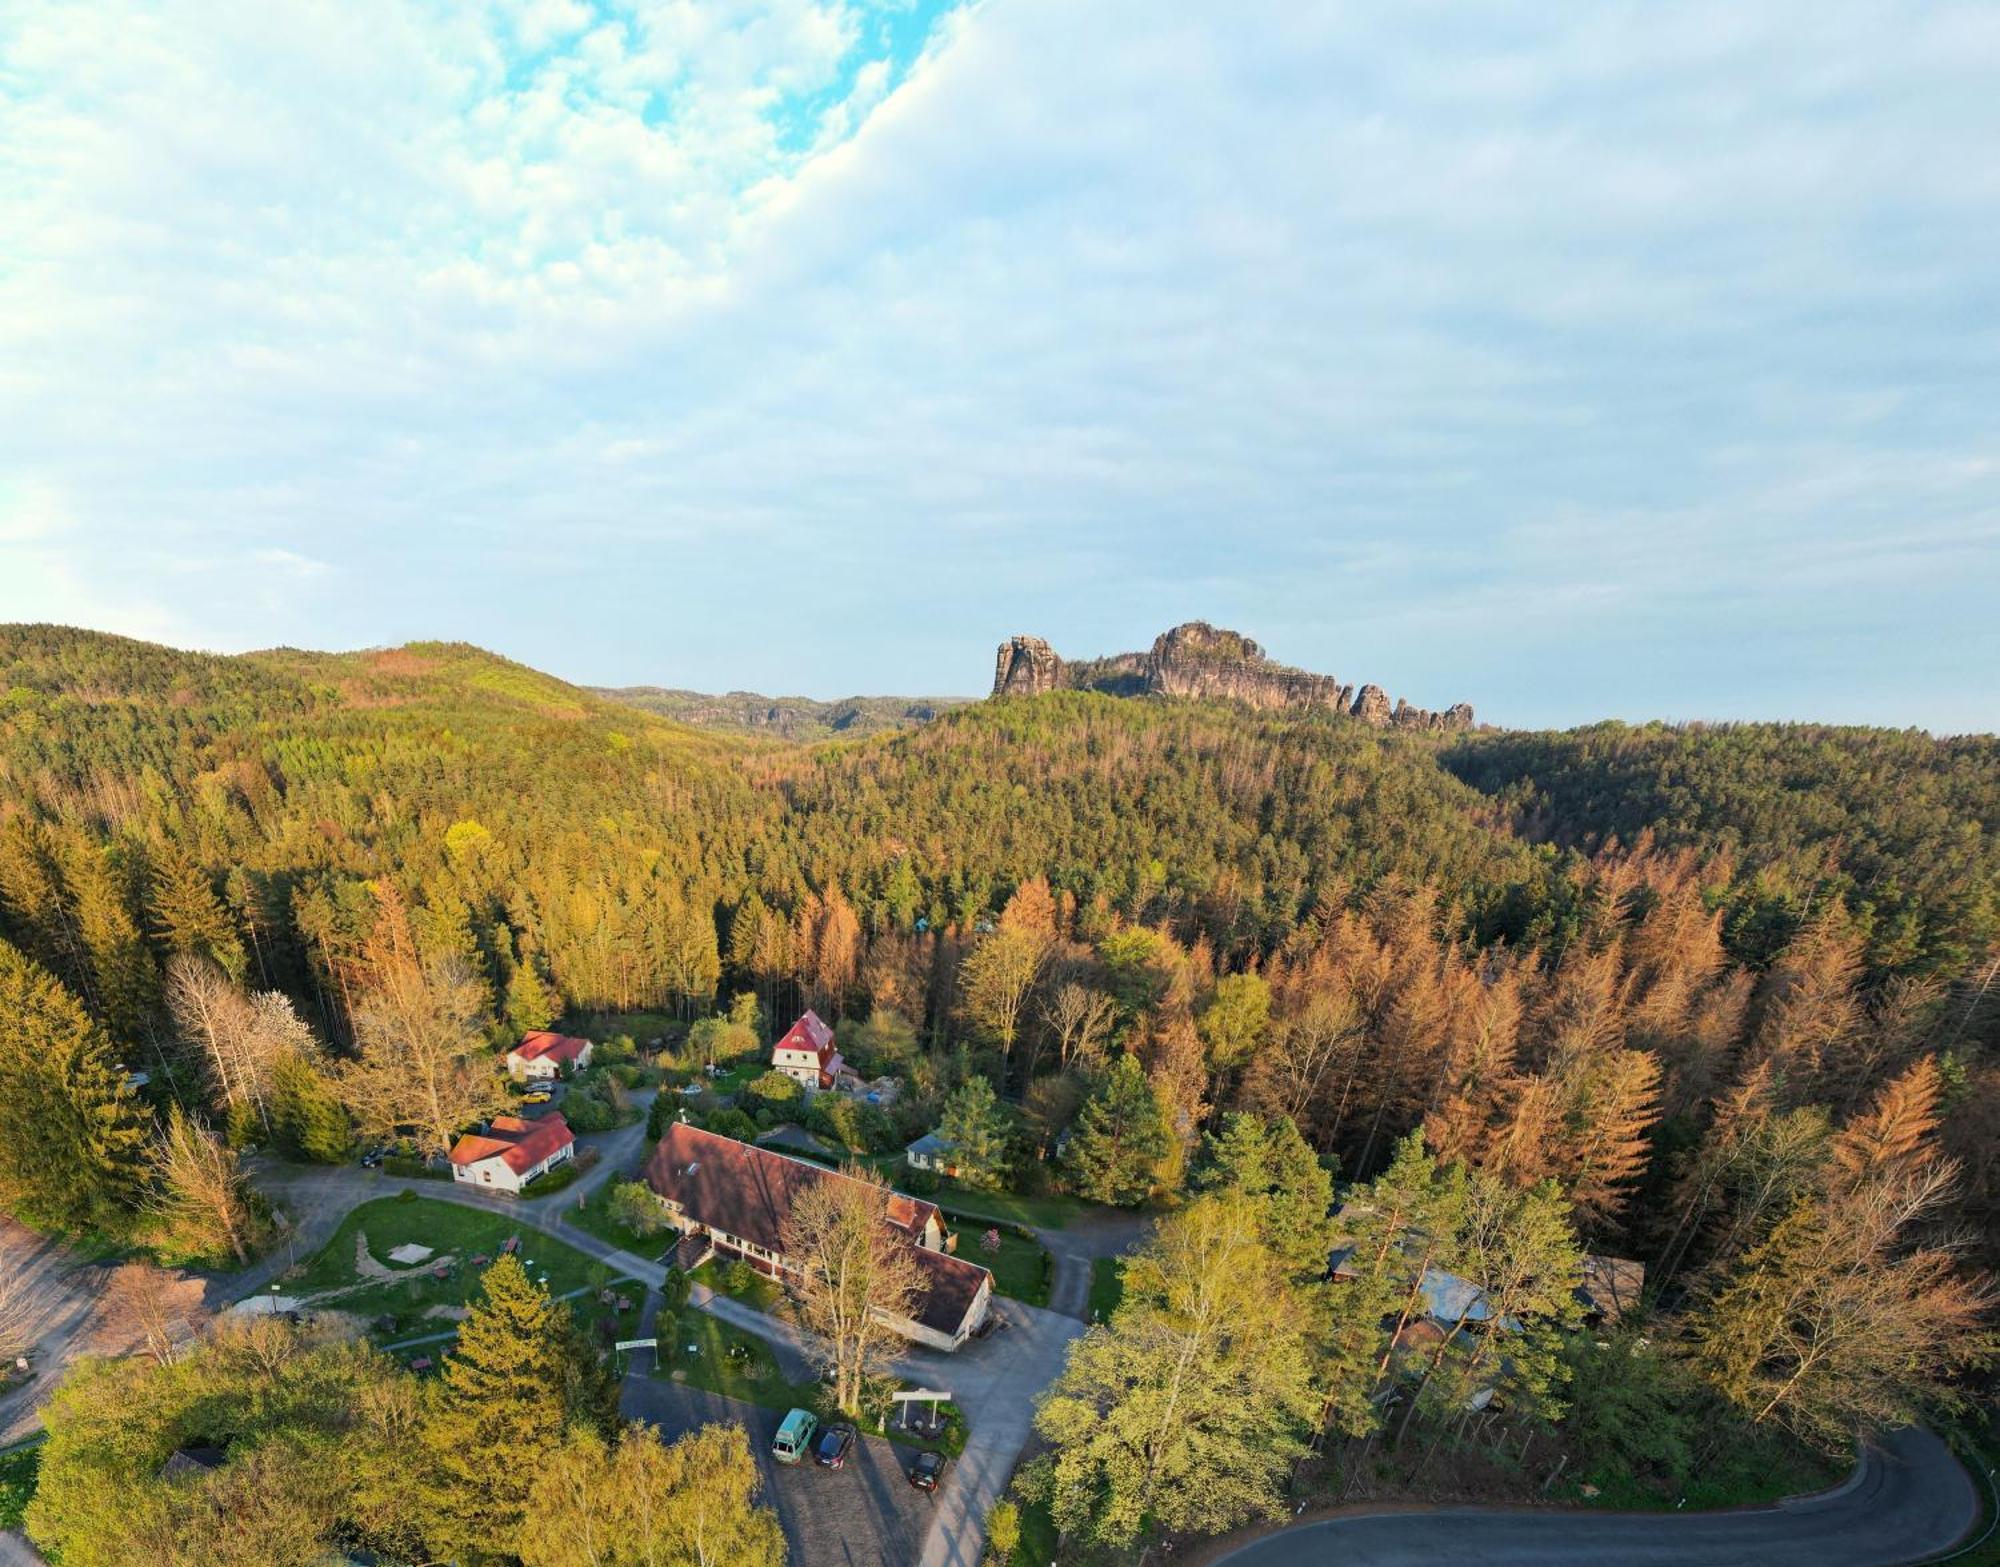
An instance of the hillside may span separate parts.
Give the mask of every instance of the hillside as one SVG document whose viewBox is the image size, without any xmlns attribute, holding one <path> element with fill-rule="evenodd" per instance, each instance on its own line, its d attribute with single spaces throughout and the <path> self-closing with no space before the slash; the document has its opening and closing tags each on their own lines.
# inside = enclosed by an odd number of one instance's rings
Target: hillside
<svg viewBox="0 0 2000 1567">
<path fill-rule="evenodd" d="M 855 696 L 826 702 L 802 697 L 771 697 L 741 690 L 716 695 L 651 686 L 593 689 L 594 695 L 696 727 L 778 738 L 806 744 L 836 738 L 855 739 L 916 726 L 968 701 L 958 697 Z"/>
</svg>

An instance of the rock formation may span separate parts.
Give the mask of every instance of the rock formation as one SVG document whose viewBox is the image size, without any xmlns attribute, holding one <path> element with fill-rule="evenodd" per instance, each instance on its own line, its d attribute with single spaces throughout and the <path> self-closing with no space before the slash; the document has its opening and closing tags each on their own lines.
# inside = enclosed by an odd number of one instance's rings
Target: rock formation
<svg viewBox="0 0 2000 1567">
<path fill-rule="evenodd" d="M 1237 632 L 1194 621 L 1173 628 L 1156 639 L 1150 651 L 1065 663 L 1041 637 L 1015 636 L 998 648 L 993 696 L 1030 696 L 1057 689 L 1090 689 L 1116 695 L 1230 699 L 1261 710 L 1337 710 L 1373 726 L 1439 732 L 1463 730 L 1473 726 L 1472 708 L 1460 703 L 1438 714 L 1391 698 L 1377 684 L 1363 685 L 1358 692 L 1334 678 L 1279 664 L 1267 656 L 1257 642 Z"/>
<path fill-rule="evenodd" d="M 993 695 L 1037 695 L 1065 686 L 1065 666 L 1046 640 L 1037 637 L 1021 635 L 1012 638 L 998 649 Z"/>
</svg>

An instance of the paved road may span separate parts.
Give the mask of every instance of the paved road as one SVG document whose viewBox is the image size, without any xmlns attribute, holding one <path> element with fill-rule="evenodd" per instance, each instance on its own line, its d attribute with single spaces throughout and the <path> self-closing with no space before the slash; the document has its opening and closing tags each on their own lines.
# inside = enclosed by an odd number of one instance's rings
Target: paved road
<svg viewBox="0 0 2000 1567">
<path fill-rule="evenodd" d="M 904 1567 L 916 1561 L 937 1503 L 908 1484 L 903 1469 L 916 1450 L 900 1449 L 883 1440 L 861 1437 L 843 1470 L 827 1471 L 810 1462 L 796 1466 L 780 1465 L 770 1456 L 770 1443 L 785 1415 L 651 1377 L 634 1375 L 625 1380 L 620 1412 L 656 1425 L 669 1440 L 710 1422 L 744 1426 L 765 1484 L 758 1500 L 775 1509 L 786 1536 L 791 1567 Z"/>
<path fill-rule="evenodd" d="M 1464 1508 L 1340 1515 L 1273 1533 L 1216 1559 L 1214 1567 L 1531 1567 L 1868 1567 L 1899 1567 L 1947 1550 L 1977 1525 L 1981 1502 L 1970 1477 L 1940 1440 L 1926 1431 L 1906 1429 L 1867 1453 L 1850 1481 L 1832 1492 L 1764 1507 L 1694 1515 L 1535 1512 Z"/>
</svg>

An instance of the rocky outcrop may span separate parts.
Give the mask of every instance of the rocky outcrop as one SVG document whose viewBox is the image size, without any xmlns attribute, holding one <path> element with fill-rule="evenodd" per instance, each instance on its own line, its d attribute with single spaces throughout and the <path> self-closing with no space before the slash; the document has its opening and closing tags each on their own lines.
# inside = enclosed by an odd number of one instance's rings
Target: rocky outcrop
<svg viewBox="0 0 2000 1567">
<path fill-rule="evenodd" d="M 1385 691 L 1379 686 L 1371 683 L 1363 685 L 1350 710 L 1353 717 L 1374 726 L 1384 726 L 1391 722 L 1392 716 L 1390 701 Z"/>
<path fill-rule="evenodd" d="M 1032 696 L 1065 686 L 1065 666 L 1047 641 L 1038 637 L 1018 635 L 998 647 L 993 696 L 1017 695 Z"/>
<path fill-rule="evenodd" d="M 1174 628 L 1157 638 L 1146 658 L 1146 691 L 1158 695 L 1235 700 L 1260 709 L 1345 709 L 1351 689 L 1334 679 L 1270 661 L 1254 639 L 1201 622 L 1190 622 Z"/>
<path fill-rule="evenodd" d="M 1055 689 L 1089 689 L 1116 695 L 1231 700 L 1262 710 L 1337 711 L 1376 727 L 1442 732 L 1471 728 L 1472 708 L 1460 703 L 1439 714 L 1391 699 L 1381 687 L 1369 683 L 1356 690 L 1332 677 L 1277 663 L 1250 637 L 1197 620 L 1173 628 L 1156 639 L 1150 651 L 1065 663 L 1041 637 L 1015 636 L 998 648 L 993 696 L 1036 695 Z"/>
</svg>

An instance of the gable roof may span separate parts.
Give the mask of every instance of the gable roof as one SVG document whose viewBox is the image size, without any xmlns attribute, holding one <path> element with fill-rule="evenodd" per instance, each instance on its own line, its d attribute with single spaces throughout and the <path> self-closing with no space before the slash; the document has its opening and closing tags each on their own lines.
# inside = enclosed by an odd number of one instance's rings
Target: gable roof
<svg viewBox="0 0 2000 1567">
<path fill-rule="evenodd" d="M 549 1059 L 561 1064 L 575 1062 L 590 1046 L 590 1042 L 584 1039 L 538 1030 L 527 1033 L 510 1054 L 526 1061 Z"/>
<path fill-rule="evenodd" d="M 455 1144 L 448 1157 L 453 1165 L 469 1165 L 498 1156 L 515 1174 L 523 1174 L 573 1142 L 575 1136 L 559 1112 L 529 1122 L 513 1116 L 495 1116 L 484 1134 L 468 1134 Z"/>
<path fill-rule="evenodd" d="M 827 1059 L 833 1052 L 834 1030 L 809 1009 L 798 1019 L 774 1045 L 774 1051 L 790 1049 L 818 1055 L 824 1068 Z"/>
<path fill-rule="evenodd" d="M 645 1181 L 656 1194 L 680 1205 L 693 1220 L 782 1257 L 784 1223 L 800 1194 L 825 1182 L 847 1182 L 853 1178 L 763 1147 L 742 1143 L 685 1123 L 670 1123 L 644 1168 Z M 922 1324 L 955 1334 L 989 1274 L 984 1267 L 916 1244 L 938 1211 L 929 1201 L 891 1191 L 885 1220 L 911 1246 L 929 1286 L 914 1315 Z"/>
<path fill-rule="evenodd" d="M 1583 1261 L 1580 1281 L 1575 1291 L 1576 1298 L 1588 1311 L 1596 1313 L 1607 1323 L 1615 1323 L 1629 1310 L 1637 1306 L 1643 1293 L 1645 1280 L 1645 1266 L 1641 1261 L 1586 1253 Z"/>
</svg>

